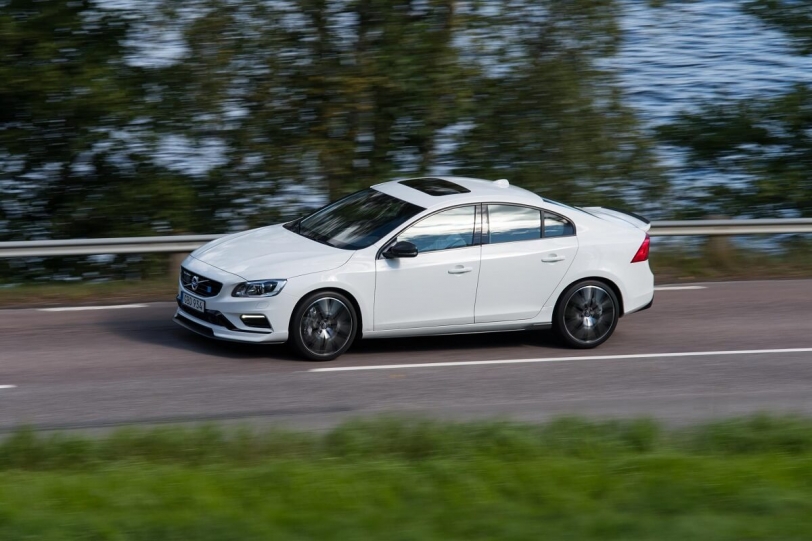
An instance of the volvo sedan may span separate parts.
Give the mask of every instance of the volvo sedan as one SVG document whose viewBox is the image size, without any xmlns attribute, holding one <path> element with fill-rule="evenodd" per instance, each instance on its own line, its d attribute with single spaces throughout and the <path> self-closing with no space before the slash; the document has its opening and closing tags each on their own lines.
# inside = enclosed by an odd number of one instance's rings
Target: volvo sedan
<svg viewBox="0 0 812 541">
<path fill-rule="evenodd" d="M 347 196 L 301 219 L 222 237 L 196 250 L 182 263 L 175 321 L 190 330 L 217 339 L 256 343 L 290 343 L 300 355 L 310 360 L 329 361 L 344 353 L 356 339 L 472 333 L 552 328 L 564 343 L 575 348 L 594 348 L 609 339 L 622 316 L 650 307 L 653 299 L 653 276 L 649 266 L 649 221 L 634 214 L 599 207 L 575 208 L 540 197 L 503 179 L 494 181 L 452 177 L 408 179 L 383 183 Z"/>
</svg>

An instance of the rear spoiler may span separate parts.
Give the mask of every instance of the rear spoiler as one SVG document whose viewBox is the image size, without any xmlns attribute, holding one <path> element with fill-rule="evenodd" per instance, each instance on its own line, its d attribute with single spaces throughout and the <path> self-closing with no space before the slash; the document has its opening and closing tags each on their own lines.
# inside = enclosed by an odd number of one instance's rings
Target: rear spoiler
<svg viewBox="0 0 812 541">
<path fill-rule="evenodd" d="M 651 229 L 651 221 L 639 214 L 611 207 L 585 207 L 580 210 L 582 210 L 602 219 L 606 219 L 613 222 L 626 224 L 647 232 Z"/>
</svg>

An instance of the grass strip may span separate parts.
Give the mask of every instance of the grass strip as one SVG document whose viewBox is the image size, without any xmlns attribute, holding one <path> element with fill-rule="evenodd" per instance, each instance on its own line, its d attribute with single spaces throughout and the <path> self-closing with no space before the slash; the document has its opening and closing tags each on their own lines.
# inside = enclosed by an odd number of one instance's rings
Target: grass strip
<svg viewBox="0 0 812 541">
<path fill-rule="evenodd" d="M 565 419 L 541 426 L 498 423 L 459 424 L 386 419 L 349 423 L 328 433 L 222 431 L 216 428 L 125 430 L 99 440 L 68 435 L 42 436 L 22 430 L 0 442 L 0 539 L 71 540 L 75 539 L 160 540 L 371 539 L 422 540 L 477 539 L 674 539 L 809 539 L 812 534 L 812 419 L 759 417 L 667 431 L 652 421 L 599 422 Z"/>
<path fill-rule="evenodd" d="M 143 302 L 174 301 L 178 291 L 177 276 L 168 276 L 164 278 L 155 278 L 144 280 L 125 280 L 95 283 L 83 283 L 55 282 L 23 284 L 0 288 L 0 308 L 15 308 L 42 307 L 62 305 L 87 305 L 139 303 Z"/>
<path fill-rule="evenodd" d="M 712 244 L 697 252 L 679 248 L 660 247 L 652 253 L 650 263 L 658 284 L 704 281 L 782 279 L 802 279 L 812 277 L 812 243 L 800 244 L 797 249 L 782 253 L 772 254 L 761 251 L 743 249 L 731 247 L 715 250 Z"/>
</svg>

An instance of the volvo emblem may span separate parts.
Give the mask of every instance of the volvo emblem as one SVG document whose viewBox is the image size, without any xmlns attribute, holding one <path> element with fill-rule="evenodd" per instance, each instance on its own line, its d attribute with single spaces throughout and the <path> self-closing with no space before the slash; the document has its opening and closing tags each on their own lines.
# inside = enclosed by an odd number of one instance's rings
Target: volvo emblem
<svg viewBox="0 0 812 541">
<path fill-rule="evenodd" d="M 193 291 L 197 291 L 199 284 L 199 280 L 198 276 L 193 276 L 192 280 L 191 281 L 191 288 Z"/>
</svg>

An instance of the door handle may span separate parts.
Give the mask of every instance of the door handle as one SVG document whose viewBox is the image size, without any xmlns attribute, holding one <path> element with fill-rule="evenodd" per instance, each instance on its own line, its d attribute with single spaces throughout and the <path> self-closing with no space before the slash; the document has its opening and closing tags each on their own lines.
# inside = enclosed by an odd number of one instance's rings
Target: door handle
<svg viewBox="0 0 812 541">
<path fill-rule="evenodd" d="M 566 259 L 566 257 L 564 256 L 559 256 L 555 254 L 551 254 L 550 256 L 545 257 L 540 261 L 547 263 L 553 263 L 562 261 Z"/>
<path fill-rule="evenodd" d="M 473 270 L 472 267 L 469 267 L 457 266 L 453 268 L 448 270 L 448 273 L 454 275 L 458 274 L 462 274 L 470 272 Z"/>
</svg>

